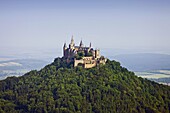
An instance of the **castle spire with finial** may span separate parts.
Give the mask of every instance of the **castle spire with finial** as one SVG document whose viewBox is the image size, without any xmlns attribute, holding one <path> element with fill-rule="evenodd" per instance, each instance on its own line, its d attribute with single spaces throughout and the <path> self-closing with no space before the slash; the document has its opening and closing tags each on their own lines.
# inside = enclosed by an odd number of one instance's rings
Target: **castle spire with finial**
<svg viewBox="0 0 170 113">
<path fill-rule="evenodd" d="M 72 34 L 71 43 L 72 44 L 74 44 L 74 41 L 73 36 Z"/>
<path fill-rule="evenodd" d="M 75 45 L 74 42 L 73 36 L 72 34 L 71 43 L 69 44 L 69 48 L 73 50 Z"/>
<path fill-rule="evenodd" d="M 89 46 L 91 49 L 92 45 L 91 47 L 91 43 L 90 41 L 90 46 Z"/>
<path fill-rule="evenodd" d="M 83 47 L 83 43 L 81 39 L 80 43 L 80 47 Z"/>
</svg>

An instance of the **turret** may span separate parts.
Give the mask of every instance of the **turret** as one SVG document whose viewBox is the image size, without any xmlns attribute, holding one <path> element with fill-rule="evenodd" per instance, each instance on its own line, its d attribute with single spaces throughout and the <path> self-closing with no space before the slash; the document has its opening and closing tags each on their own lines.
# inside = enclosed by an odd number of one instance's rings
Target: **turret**
<svg viewBox="0 0 170 113">
<path fill-rule="evenodd" d="M 72 35 L 71 42 L 71 44 L 74 44 L 74 40 Z"/>
<path fill-rule="evenodd" d="M 83 47 L 83 44 L 81 39 L 80 44 L 80 45 L 78 46 Z"/>
<path fill-rule="evenodd" d="M 66 50 L 67 48 L 66 43 L 64 43 L 63 49 Z"/>
<path fill-rule="evenodd" d="M 90 46 L 89 46 L 91 49 L 91 43 L 90 41 Z"/>
<path fill-rule="evenodd" d="M 100 50 L 96 49 L 95 52 L 95 58 L 100 58 Z"/>
<path fill-rule="evenodd" d="M 74 45 L 75 46 L 73 37 L 72 35 L 71 42 L 69 45 L 69 49 L 74 49 Z"/>
<path fill-rule="evenodd" d="M 63 56 L 66 57 L 66 53 L 67 49 L 66 43 L 64 43 L 63 50 Z"/>
</svg>

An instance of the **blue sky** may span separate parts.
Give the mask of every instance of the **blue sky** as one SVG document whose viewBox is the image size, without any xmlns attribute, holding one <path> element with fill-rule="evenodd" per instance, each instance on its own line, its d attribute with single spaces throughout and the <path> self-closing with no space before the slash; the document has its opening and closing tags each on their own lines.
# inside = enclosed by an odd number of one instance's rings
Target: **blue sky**
<svg viewBox="0 0 170 113">
<path fill-rule="evenodd" d="M 91 41 L 94 47 L 101 48 L 124 49 L 139 51 L 156 52 L 170 54 L 170 0 L 103 0 L 0 0 L 0 48 L 4 50 L 8 50 L 20 48 L 23 50 L 27 48 L 36 49 L 44 48 L 45 49 L 57 48 L 61 48 L 66 40 L 67 46 L 70 41 L 71 36 L 73 35 L 76 43 L 78 44 L 82 38 L 83 42 L 87 47 Z"/>
</svg>

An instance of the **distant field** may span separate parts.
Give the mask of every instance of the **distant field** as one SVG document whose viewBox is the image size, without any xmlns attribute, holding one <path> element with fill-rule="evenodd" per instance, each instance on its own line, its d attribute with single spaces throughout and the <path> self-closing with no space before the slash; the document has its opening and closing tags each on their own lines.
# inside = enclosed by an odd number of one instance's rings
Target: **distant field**
<svg viewBox="0 0 170 113">
<path fill-rule="evenodd" d="M 19 76 L 23 75 L 31 70 L 21 69 L 23 70 L 14 70 L 16 71 L 12 70 L 0 70 L 0 80 L 4 79 L 11 76 Z"/>
<path fill-rule="evenodd" d="M 137 75 L 143 78 L 149 78 L 147 79 L 153 78 L 154 79 L 165 78 L 169 78 L 170 76 L 170 75 L 168 76 L 169 75 L 159 74 L 155 74 L 151 75 L 148 75 L 144 76 L 146 75 L 141 76 L 143 75 Z"/>
<path fill-rule="evenodd" d="M 158 72 L 163 73 L 169 75 L 170 75 L 170 70 L 158 70 Z"/>
<path fill-rule="evenodd" d="M 149 79 L 150 80 L 157 82 L 161 84 L 169 85 L 170 87 L 170 70 L 155 70 L 157 71 L 143 72 L 135 72 L 136 75 L 140 77 Z"/>
<path fill-rule="evenodd" d="M 34 59 L 21 59 L 9 60 L 0 58 L 0 80 L 7 78 L 5 77 L 14 76 L 19 76 L 23 75 L 28 72 L 32 70 L 36 70 L 34 69 L 38 70 L 45 66 L 45 65 L 49 63 L 46 61 Z M 5 61 L 6 60 L 8 61 Z"/>
<path fill-rule="evenodd" d="M 153 79 L 166 78 L 170 78 L 170 70 L 155 70 L 157 71 L 143 72 L 135 72 L 136 75 L 141 77 L 144 78 Z"/>
</svg>

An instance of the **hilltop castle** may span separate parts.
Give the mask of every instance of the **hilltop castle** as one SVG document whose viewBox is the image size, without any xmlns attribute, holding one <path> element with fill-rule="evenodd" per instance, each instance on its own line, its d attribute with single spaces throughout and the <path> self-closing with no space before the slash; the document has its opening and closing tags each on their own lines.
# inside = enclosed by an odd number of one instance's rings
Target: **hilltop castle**
<svg viewBox="0 0 170 113">
<path fill-rule="evenodd" d="M 75 46 L 74 40 L 72 35 L 71 43 L 70 43 L 68 48 L 66 45 L 66 43 L 64 43 L 63 50 L 63 58 L 67 59 L 67 61 L 73 61 L 74 63 L 74 67 L 78 66 L 79 65 L 85 68 L 90 68 L 94 67 L 99 64 L 105 64 L 107 60 L 107 59 L 102 56 L 100 56 L 100 51 L 97 49 L 93 49 L 91 46 L 91 42 L 89 46 L 90 47 L 84 47 L 82 40 L 81 41 L 79 45 L 80 46 Z"/>
</svg>

